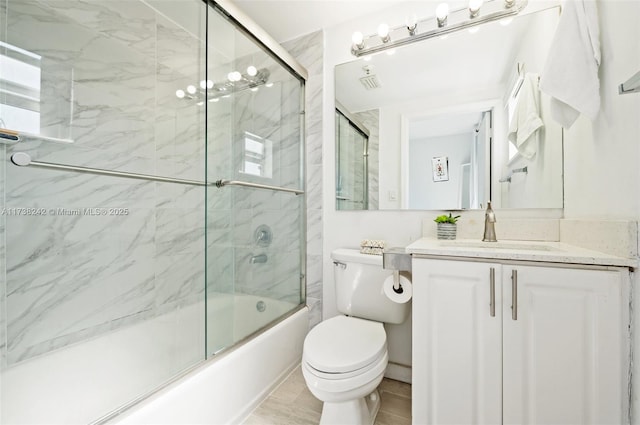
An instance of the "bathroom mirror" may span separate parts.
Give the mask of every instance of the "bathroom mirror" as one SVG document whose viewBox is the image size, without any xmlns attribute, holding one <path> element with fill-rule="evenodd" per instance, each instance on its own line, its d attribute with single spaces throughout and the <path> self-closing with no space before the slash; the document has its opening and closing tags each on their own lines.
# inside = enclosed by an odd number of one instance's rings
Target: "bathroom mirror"
<svg viewBox="0 0 640 425">
<path fill-rule="evenodd" d="M 492 200 L 495 208 L 563 208 L 563 161 L 562 128 L 550 119 L 549 97 L 538 90 L 538 83 L 559 17 L 559 6 L 549 4 L 534 11 L 527 9 L 518 17 L 474 27 L 474 32 L 463 30 L 335 66 L 336 131 L 336 210 L 385 209 L 476 209 L 486 207 L 486 200 Z M 532 98 L 541 124 L 527 144 L 517 147 L 516 117 Z"/>
</svg>

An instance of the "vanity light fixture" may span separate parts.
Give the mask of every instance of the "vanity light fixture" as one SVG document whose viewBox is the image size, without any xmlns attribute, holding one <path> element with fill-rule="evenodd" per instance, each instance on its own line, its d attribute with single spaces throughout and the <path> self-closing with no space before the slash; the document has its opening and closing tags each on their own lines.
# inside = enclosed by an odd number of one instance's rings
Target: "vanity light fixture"
<svg viewBox="0 0 640 425">
<path fill-rule="evenodd" d="M 420 20 L 415 19 L 415 15 L 411 18 L 407 18 L 404 25 L 390 27 L 386 24 L 381 24 L 376 34 L 365 36 L 360 32 L 355 32 L 352 37 L 351 52 L 356 57 L 364 56 L 435 37 L 441 37 L 460 30 L 478 26 L 483 23 L 496 21 L 512 17 L 518 14 L 526 7 L 528 0 L 470 0 L 468 6 L 454 11 L 449 11 L 449 7 L 445 2 L 437 6 L 434 16 Z"/>
<path fill-rule="evenodd" d="M 229 72 L 225 80 L 217 82 L 210 80 L 202 80 L 198 83 L 199 88 L 194 85 L 188 85 L 185 90 L 181 89 L 176 90 L 175 94 L 177 98 L 196 101 L 196 104 L 203 105 L 205 99 L 211 102 L 217 102 L 220 97 L 225 98 L 230 96 L 230 93 L 237 93 L 248 89 L 255 92 L 262 85 L 270 87 L 274 84 L 268 81 L 271 72 L 266 68 L 258 69 L 254 66 L 249 66 L 244 74 L 238 71 Z"/>
</svg>

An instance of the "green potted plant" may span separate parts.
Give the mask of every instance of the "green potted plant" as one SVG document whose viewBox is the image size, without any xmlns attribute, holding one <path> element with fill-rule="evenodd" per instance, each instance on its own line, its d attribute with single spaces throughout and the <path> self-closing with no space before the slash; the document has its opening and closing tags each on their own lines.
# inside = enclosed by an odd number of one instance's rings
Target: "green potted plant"
<svg viewBox="0 0 640 425">
<path fill-rule="evenodd" d="M 451 240 L 456 239 L 456 235 L 457 227 L 456 223 L 460 215 L 454 217 L 450 212 L 449 215 L 441 215 L 437 217 L 433 221 L 437 223 L 437 239 L 446 239 Z"/>
</svg>

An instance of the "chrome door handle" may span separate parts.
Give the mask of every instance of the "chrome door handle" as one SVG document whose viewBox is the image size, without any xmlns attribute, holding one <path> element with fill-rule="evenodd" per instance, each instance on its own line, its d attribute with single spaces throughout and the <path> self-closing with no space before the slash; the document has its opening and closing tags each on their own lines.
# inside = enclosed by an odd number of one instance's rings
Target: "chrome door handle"
<svg viewBox="0 0 640 425">
<path fill-rule="evenodd" d="M 517 320 L 518 312 L 518 308 L 517 303 L 518 299 L 517 290 L 517 270 L 513 269 L 515 270 L 512 270 L 512 277 L 511 275 L 512 283 L 512 320 Z"/>
<path fill-rule="evenodd" d="M 491 317 L 495 317 L 495 268 L 491 267 L 493 268 L 490 268 L 490 315 Z"/>
</svg>

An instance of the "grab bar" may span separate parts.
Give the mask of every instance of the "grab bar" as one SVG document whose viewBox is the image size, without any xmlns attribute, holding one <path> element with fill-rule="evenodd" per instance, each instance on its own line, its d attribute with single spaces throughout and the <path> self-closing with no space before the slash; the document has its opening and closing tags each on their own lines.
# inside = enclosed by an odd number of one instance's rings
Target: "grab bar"
<svg viewBox="0 0 640 425">
<path fill-rule="evenodd" d="M 11 157 L 11 162 L 16 165 L 21 167 L 28 166 L 50 169 L 70 171 L 81 173 L 127 178 L 181 184 L 203 186 L 207 186 L 205 182 L 156 176 L 144 174 L 124 172 L 93 168 L 67 165 L 54 163 L 35 161 L 26 153 L 22 152 L 16 152 Z"/>
<path fill-rule="evenodd" d="M 525 167 L 513 169 L 510 171 L 509 175 L 503 178 L 499 179 L 499 182 L 502 183 L 507 182 L 511 182 L 511 181 L 513 174 L 519 173 L 523 173 L 527 174 L 528 172 L 528 168 L 526 165 Z"/>
<path fill-rule="evenodd" d="M 32 160 L 29 154 L 22 152 L 16 152 L 10 157 L 13 164 L 21 167 L 30 166 L 48 169 L 70 171 L 87 174 L 91 174 L 107 176 L 128 178 L 142 180 L 198 186 L 215 186 L 220 188 L 226 185 L 235 185 L 263 189 L 293 193 L 297 194 L 304 194 L 303 190 L 292 189 L 246 182 L 226 180 L 219 180 L 213 183 L 209 183 L 200 181 L 174 178 L 135 173 L 117 171 L 77 166 L 46 162 L 36 161 Z"/>
</svg>

